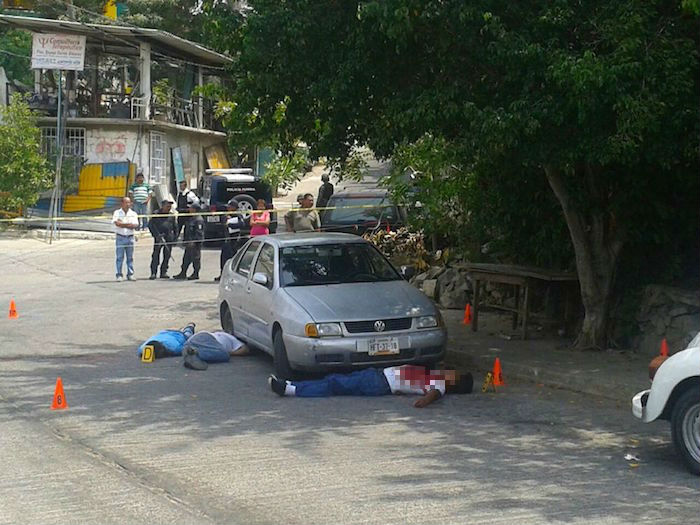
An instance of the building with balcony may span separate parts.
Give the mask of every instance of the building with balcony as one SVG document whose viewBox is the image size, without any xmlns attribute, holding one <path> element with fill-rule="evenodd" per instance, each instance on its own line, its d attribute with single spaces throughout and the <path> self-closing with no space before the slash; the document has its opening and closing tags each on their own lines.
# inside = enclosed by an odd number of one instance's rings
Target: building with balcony
<svg viewBox="0 0 700 525">
<path fill-rule="evenodd" d="M 31 107 L 37 111 L 42 132 L 42 147 L 48 157 L 56 156 L 58 90 L 62 89 L 62 114 L 64 164 L 74 166 L 75 180 L 65 182 L 64 212 L 82 212 L 112 208 L 116 199 L 124 195 L 136 169 L 141 167 L 147 180 L 153 185 L 157 199 L 176 195 L 178 181 L 185 180 L 195 189 L 206 168 L 230 168 L 225 146 L 226 136 L 214 112 L 214 102 L 204 97 L 199 89 L 206 84 L 223 82 L 224 69 L 231 61 L 229 57 L 164 31 L 130 26 L 95 24 L 21 16 L 0 15 L 0 24 L 34 33 L 58 33 L 86 36 L 85 67 L 83 71 L 73 71 L 33 70 L 33 86 L 21 85 L 9 78 L 0 91 L 4 96 L 0 103 L 6 104 L 14 91 L 23 91 L 28 94 Z"/>
</svg>

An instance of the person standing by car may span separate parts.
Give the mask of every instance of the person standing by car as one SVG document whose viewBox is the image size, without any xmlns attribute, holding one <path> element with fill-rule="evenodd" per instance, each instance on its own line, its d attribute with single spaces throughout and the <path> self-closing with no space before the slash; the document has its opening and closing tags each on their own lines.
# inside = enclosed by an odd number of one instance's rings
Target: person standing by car
<svg viewBox="0 0 700 525">
<path fill-rule="evenodd" d="M 129 197 L 123 197 L 121 203 L 121 207 L 114 212 L 112 222 L 115 228 L 116 238 L 116 281 L 122 281 L 122 267 L 124 259 L 126 256 L 127 274 L 127 280 L 133 280 L 134 271 L 133 262 L 134 240 L 134 231 L 138 228 L 139 224 L 138 215 L 131 209 L 131 201 Z"/>
<path fill-rule="evenodd" d="M 323 174 L 321 178 L 322 180 L 322 184 L 319 189 L 317 201 L 317 208 L 325 208 L 334 192 L 334 187 L 332 183 L 330 183 L 328 174 Z"/>
<path fill-rule="evenodd" d="M 297 233 L 304 232 L 309 232 L 320 231 L 321 223 L 319 215 L 317 211 L 313 209 L 314 199 L 312 194 L 306 193 L 301 203 L 301 209 L 293 211 L 292 222 L 293 231 Z"/>
<path fill-rule="evenodd" d="M 250 236 L 256 236 L 265 235 L 269 234 L 270 214 L 267 210 L 265 199 L 257 199 L 257 210 L 251 213 L 250 224 Z"/>
<path fill-rule="evenodd" d="M 129 188 L 128 193 L 128 197 L 132 199 L 133 203 L 134 211 L 139 215 L 140 223 L 139 229 L 146 229 L 148 226 L 148 215 L 149 211 L 148 208 L 153 192 L 149 184 L 144 181 L 144 176 L 141 168 L 138 168 L 134 183 Z"/>
<path fill-rule="evenodd" d="M 186 214 L 189 204 L 196 195 L 189 189 L 185 180 L 179 182 L 179 188 L 180 190 L 177 196 L 177 204 L 176 209 L 179 214 Z M 177 216 L 177 234 L 176 238 L 179 238 L 181 231 L 190 218 L 190 216 Z"/>
<path fill-rule="evenodd" d="M 234 256 L 241 244 L 241 229 L 245 226 L 245 222 L 238 210 L 238 203 L 233 198 L 227 204 L 228 213 L 225 228 L 225 239 L 221 249 L 220 260 L 220 267 L 221 271 L 228 260 Z M 221 274 L 213 280 L 216 282 L 220 281 Z"/>
<path fill-rule="evenodd" d="M 154 239 L 153 251 L 151 261 L 151 271 L 150 280 L 156 279 L 158 267 L 160 262 L 160 279 L 166 279 L 170 278 L 167 274 L 172 247 L 177 238 L 177 225 L 174 216 L 171 215 L 172 201 L 166 199 L 162 201 L 161 206 L 157 213 L 158 216 L 152 218 L 149 224 L 149 229 Z M 162 250 L 163 256 L 162 263 L 160 260 L 160 254 Z"/>
<path fill-rule="evenodd" d="M 192 214 L 189 220 L 185 226 L 184 240 L 185 246 L 185 251 L 181 268 L 181 272 L 173 277 L 174 279 L 183 280 L 181 279 L 194 280 L 199 279 L 199 273 L 201 265 L 201 249 L 205 239 L 205 224 L 204 220 L 200 214 L 201 208 L 199 200 L 195 198 L 188 205 L 188 213 Z M 193 272 L 190 276 L 185 275 L 190 264 L 192 264 Z"/>
</svg>

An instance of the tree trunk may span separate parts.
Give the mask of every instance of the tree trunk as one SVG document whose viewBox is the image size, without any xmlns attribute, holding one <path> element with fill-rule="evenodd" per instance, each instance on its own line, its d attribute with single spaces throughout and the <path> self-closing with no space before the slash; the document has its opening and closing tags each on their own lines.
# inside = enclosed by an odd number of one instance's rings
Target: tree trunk
<svg viewBox="0 0 700 525">
<path fill-rule="evenodd" d="M 622 235 L 607 207 L 607 194 L 599 189 L 595 169 L 587 164 L 576 174 L 585 180 L 587 188 L 586 211 L 572 202 L 571 194 L 564 181 L 564 173 L 559 169 L 552 166 L 545 166 L 544 170 L 550 185 L 562 208 L 569 229 L 574 250 L 581 294 L 585 315 L 581 330 L 575 342 L 577 348 L 607 348 L 610 301 L 617 263 L 622 246 Z"/>
</svg>

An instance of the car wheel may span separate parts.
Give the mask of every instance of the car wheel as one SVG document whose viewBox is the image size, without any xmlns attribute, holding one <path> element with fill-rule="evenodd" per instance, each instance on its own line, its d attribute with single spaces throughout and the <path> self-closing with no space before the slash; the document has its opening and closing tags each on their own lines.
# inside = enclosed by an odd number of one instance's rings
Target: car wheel
<svg viewBox="0 0 700 525">
<path fill-rule="evenodd" d="M 234 328 L 232 316 L 229 307 L 224 303 L 221 308 L 220 312 L 220 316 L 221 326 L 224 332 L 234 335 Z"/>
<path fill-rule="evenodd" d="M 247 218 L 253 210 L 255 210 L 257 206 L 256 200 L 252 197 L 248 195 L 239 195 L 233 198 L 236 201 L 239 212 L 245 217 Z"/>
<path fill-rule="evenodd" d="M 280 379 L 288 380 L 293 379 L 294 373 L 290 366 L 281 330 L 277 330 L 273 337 L 273 345 L 274 349 L 273 362 L 276 376 Z"/>
<path fill-rule="evenodd" d="M 690 388 L 678 398 L 673 408 L 671 420 L 673 441 L 676 449 L 683 459 L 690 471 L 697 475 L 700 475 L 700 393 L 696 385 Z"/>
</svg>

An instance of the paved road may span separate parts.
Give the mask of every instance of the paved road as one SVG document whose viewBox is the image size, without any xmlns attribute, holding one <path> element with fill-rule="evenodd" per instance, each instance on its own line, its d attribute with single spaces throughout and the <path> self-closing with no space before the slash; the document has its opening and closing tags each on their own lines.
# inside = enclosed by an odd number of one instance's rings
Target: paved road
<svg viewBox="0 0 700 525">
<path fill-rule="evenodd" d="M 4 306 L 14 296 L 20 317 L 16 320 L 0 319 L 0 523 L 292 523 L 523 524 L 568 523 L 581 524 L 698 523 L 700 480 L 687 474 L 673 452 L 666 424 L 643 425 L 633 420 L 627 407 L 529 385 L 510 385 L 497 394 L 449 397 L 424 410 L 413 409 L 409 398 L 280 399 L 267 389 L 265 379 L 272 366 L 261 354 L 213 366 L 204 372 L 187 371 L 175 357 L 144 365 L 135 358 L 135 346 L 155 331 L 195 321 L 201 330 L 218 327 L 215 303 L 218 252 L 205 250 L 201 282 L 146 281 L 150 241 L 140 240 L 136 255 L 138 282 L 113 282 L 113 242 L 64 240 L 49 246 L 37 240 L 0 240 L 0 300 Z M 53 412 L 48 409 L 58 375 L 63 378 L 69 410 Z M 639 466 L 632 468 L 623 457 L 628 452 L 640 456 Z"/>
</svg>

